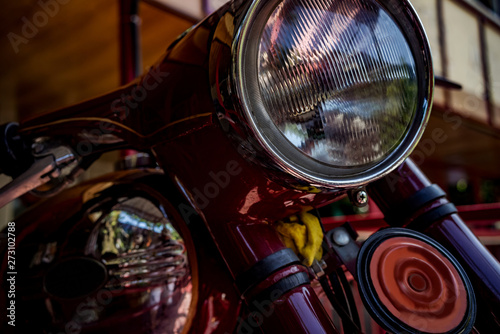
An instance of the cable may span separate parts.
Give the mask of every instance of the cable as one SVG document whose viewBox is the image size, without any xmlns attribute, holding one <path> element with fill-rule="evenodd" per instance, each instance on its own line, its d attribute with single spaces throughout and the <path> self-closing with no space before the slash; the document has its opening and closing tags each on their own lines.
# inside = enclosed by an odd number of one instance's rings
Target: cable
<svg viewBox="0 0 500 334">
<path fill-rule="evenodd" d="M 344 288 L 345 296 L 347 298 L 347 302 L 349 306 L 350 313 L 354 323 L 360 328 L 361 328 L 361 323 L 359 315 L 354 298 L 351 287 L 348 281 L 344 271 L 341 267 L 337 269 L 337 273 Z"/>
<path fill-rule="evenodd" d="M 320 283 L 334 309 L 336 310 L 340 317 L 342 321 L 343 328 L 345 333 L 359 334 L 362 333 L 360 329 L 352 320 L 350 316 L 346 310 L 341 304 L 338 299 L 333 292 L 330 286 L 328 277 L 325 275 L 318 279 Z"/>
</svg>

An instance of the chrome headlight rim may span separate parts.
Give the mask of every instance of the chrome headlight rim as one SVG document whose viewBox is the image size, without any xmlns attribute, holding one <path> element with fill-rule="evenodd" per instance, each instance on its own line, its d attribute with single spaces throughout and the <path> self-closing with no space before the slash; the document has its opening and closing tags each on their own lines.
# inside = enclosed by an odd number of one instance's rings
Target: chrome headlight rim
<svg viewBox="0 0 500 334">
<path fill-rule="evenodd" d="M 431 52 L 423 26 L 411 4 L 405 0 L 374 0 L 389 14 L 403 34 L 411 50 L 415 62 L 418 84 L 418 102 L 415 114 L 403 138 L 392 152 L 372 166 L 350 167 L 339 167 L 326 164 L 305 155 L 286 139 L 267 114 L 258 90 L 258 63 L 259 41 L 270 15 L 282 0 L 267 1 L 263 0 L 256 0 L 250 6 L 237 31 L 233 44 L 232 74 L 234 87 L 238 97 L 237 106 L 244 117 L 249 135 L 255 139 L 276 168 L 308 184 L 327 189 L 346 188 L 361 186 L 385 176 L 395 169 L 410 155 L 422 136 L 428 121 L 432 104 L 434 81 Z"/>
</svg>

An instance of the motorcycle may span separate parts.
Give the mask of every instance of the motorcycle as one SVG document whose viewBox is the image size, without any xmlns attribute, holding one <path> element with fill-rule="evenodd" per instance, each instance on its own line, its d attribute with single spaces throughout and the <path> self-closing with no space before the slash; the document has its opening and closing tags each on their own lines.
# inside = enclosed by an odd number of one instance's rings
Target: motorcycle
<svg viewBox="0 0 500 334">
<path fill-rule="evenodd" d="M 2 300 L 8 315 L 4 331 L 55 333 L 107 333 L 113 331 L 145 333 L 359 333 L 368 331 L 361 303 L 383 330 L 392 333 L 497 333 L 500 327 L 500 264 L 474 236 L 440 188 L 430 182 L 409 157 L 421 137 L 430 114 L 434 83 L 431 54 L 423 27 L 410 3 L 405 0 L 236 0 L 228 3 L 180 36 L 146 74 L 106 95 L 17 124 L 3 125 L 0 170 L 15 179 L 0 191 L 0 206 L 30 191 L 46 198 L 7 226 L 3 243 Z M 370 197 L 382 211 L 388 224 L 361 243 L 349 223 L 326 231 L 314 210 L 348 196 L 356 207 L 365 205 Z M 151 155 L 142 168 L 120 171 L 63 190 L 104 152 L 131 148 Z M 340 320 L 335 323 L 326 307 L 333 309 Z"/>
</svg>

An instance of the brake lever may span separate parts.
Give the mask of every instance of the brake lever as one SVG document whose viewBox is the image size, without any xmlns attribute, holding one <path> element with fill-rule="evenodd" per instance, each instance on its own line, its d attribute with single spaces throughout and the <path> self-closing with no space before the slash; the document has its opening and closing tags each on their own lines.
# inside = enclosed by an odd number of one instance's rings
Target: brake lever
<svg viewBox="0 0 500 334">
<path fill-rule="evenodd" d="M 0 189 L 0 208 L 9 203 L 16 198 L 61 176 L 62 174 L 62 169 L 79 162 L 71 150 L 67 147 L 61 146 L 51 148 L 43 149 L 43 146 L 37 150 L 36 147 L 41 144 L 35 144 L 35 152 L 33 153 L 35 160 L 31 167 L 12 181 Z"/>
</svg>

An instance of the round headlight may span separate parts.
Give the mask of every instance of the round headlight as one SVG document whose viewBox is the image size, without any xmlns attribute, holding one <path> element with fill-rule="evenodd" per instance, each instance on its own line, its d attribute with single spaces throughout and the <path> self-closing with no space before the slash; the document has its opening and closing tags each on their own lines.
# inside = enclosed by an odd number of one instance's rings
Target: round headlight
<svg viewBox="0 0 500 334">
<path fill-rule="evenodd" d="M 252 5 L 242 26 L 235 48 L 237 59 L 234 70 L 237 88 L 250 129 L 278 166 L 295 176 L 316 185 L 334 187 L 356 186 L 385 175 L 407 157 L 420 138 L 428 118 L 433 80 L 429 49 L 425 35 L 411 6 L 406 1 L 346 0 L 285 0 L 281 1 L 257 1 Z"/>
</svg>

